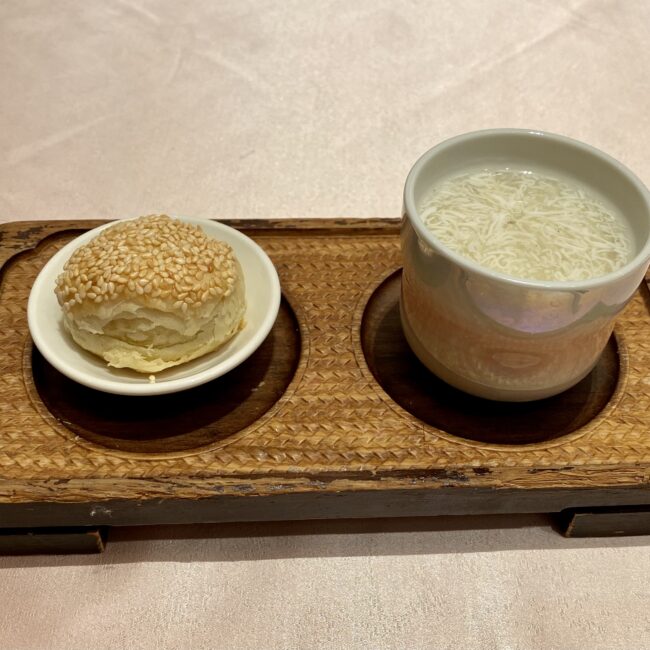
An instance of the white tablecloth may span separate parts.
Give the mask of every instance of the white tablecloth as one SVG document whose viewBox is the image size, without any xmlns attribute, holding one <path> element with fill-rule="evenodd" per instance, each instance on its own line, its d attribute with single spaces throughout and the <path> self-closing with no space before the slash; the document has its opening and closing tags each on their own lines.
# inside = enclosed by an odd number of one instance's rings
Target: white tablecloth
<svg viewBox="0 0 650 650">
<path fill-rule="evenodd" d="M 414 159 L 437 141 L 460 132 L 494 126 L 533 127 L 577 137 L 610 152 L 650 183 L 650 3 L 640 0 L 507 0 L 310 2 L 78 0 L 4 0 L 0 5 L 0 220 L 126 217 L 155 212 L 215 218 L 254 217 L 399 216 L 403 181 Z M 363 531 L 350 534 L 342 524 L 269 524 L 118 531 L 103 557 L 0 558 L 0 647 L 10 649 L 193 648 L 472 649 L 591 648 L 635 650 L 650 646 L 649 538 L 563 540 L 540 517 L 446 519 L 439 521 L 369 522 Z"/>
</svg>

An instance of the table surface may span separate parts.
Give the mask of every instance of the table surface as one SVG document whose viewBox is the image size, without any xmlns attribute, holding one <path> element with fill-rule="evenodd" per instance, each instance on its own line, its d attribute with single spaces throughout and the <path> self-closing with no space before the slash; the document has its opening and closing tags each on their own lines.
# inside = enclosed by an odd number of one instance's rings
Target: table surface
<svg viewBox="0 0 650 650">
<path fill-rule="evenodd" d="M 650 48 L 650 4 L 642 0 L 508 0 L 309 2 L 234 1 L 208 2 L 3 0 L 0 11 L 0 221 L 71 218 L 117 218 L 157 212 L 211 218 L 399 216 L 403 181 L 414 160 L 434 143 L 461 132 L 496 126 L 536 128 L 570 135 L 608 151 L 650 183 Z M 116 530 L 103 556 L 0 558 L 0 648 L 300 648 L 487 648 L 492 649 L 569 648 L 637 649 L 650 645 L 649 538 L 564 540 L 539 516 L 382 521 L 243 524 Z"/>
</svg>

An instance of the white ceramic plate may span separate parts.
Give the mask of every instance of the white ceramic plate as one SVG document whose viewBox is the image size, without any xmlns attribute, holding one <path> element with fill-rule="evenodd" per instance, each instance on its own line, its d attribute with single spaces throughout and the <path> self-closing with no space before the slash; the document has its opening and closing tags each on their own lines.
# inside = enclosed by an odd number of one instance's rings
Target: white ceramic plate
<svg viewBox="0 0 650 650">
<path fill-rule="evenodd" d="M 28 303 L 28 324 L 33 341 L 41 353 L 54 367 L 74 381 L 104 392 L 126 395 L 155 395 L 181 391 L 203 384 L 228 372 L 246 360 L 262 343 L 272 328 L 278 313 L 281 295 L 279 279 L 273 264 L 261 247 L 239 231 L 217 222 L 197 219 L 183 218 L 187 222 L 199 225 L 209 235 L 226 242 L 232 247 L 243 269 L 246 291 L 245 327 L 221 348 L 200 358 L 157 373 L 155 383 L 149 382 L 148 375 L 125 369 L 111 368 L 100 358 L 85 351 L 75 343 L 64 327 L 62 313 L 54 292 L 55 281 L 69 257 L 76 249 L 93 238 L 102 230 L 115 224 L 106 224 L 81 235 L 57 252 L 42 269 L 32 287 Z"/>
</svg>

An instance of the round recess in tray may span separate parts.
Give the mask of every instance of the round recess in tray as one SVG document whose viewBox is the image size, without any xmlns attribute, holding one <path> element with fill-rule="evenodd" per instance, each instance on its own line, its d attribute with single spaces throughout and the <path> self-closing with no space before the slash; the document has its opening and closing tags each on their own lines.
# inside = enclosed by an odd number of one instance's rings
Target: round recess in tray
<svg viewBox="0 0 650 650">
<path fill-rule="evenodd" d="M 73 435 L 110 449 L 129 452 L 150 453 L 178 452 L 200 448 L 224 439 L 253 424 L 279 400 L 292 380 L 300 359 L 301 341 L 297 318 L 288 303 L 283 297 L 276 321 L 266 339 L 248 359 L 225 375 L 197 387 L 173 394 L 153 396 L 126 396 L 97 391 L 73 381 L 54 368 L 34 346 L 31 360 L 33 381 L 39 397 L 56 420 Z"/>
<path fill-rule="evenodd" d="M 613 335 L 594 370 L 574 387 L 556 396 L 537 401 L 516 403 L 496 402 L 471 396 L 449 386 L 429 371 L 412 352 L 403 334 L 399 312 L 401 274 L 399 270 L 387 278 L 374 292 L 366 305 L 361 325 L 361 344 L 367 365 L 378 383 L 394 402 L 415 417 L 431 426 L 458 437 L 486 443 L 517 445 L 550 441 L 577 430 L 593 419 L 609 402 L 617 387 L 620 369 L 616 339 Z"/>
</svg>

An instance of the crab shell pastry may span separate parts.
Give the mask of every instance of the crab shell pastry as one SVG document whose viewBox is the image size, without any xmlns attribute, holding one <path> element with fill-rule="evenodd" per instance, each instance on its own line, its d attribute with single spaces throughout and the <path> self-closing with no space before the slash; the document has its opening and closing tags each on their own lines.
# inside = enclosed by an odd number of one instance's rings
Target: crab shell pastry
<svg viewBox="0 0 650 650">
<path fill-rule="evenodd" d="M 55 292 L 63 311 L 64 325 L 79 346 L 105 359 L 109 366 L 132 369 L 142 373 L 154 373 L 199 357 L 220 347 L 242 328 L 246 309 L 244 280 L 241 267 L 230 246 L 207 235 L 200 227 L 162 215 L 154 215 L 116 223 L 73 252 L 56 281 Z"/>
</svg>

